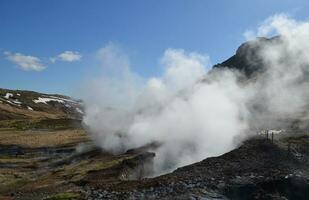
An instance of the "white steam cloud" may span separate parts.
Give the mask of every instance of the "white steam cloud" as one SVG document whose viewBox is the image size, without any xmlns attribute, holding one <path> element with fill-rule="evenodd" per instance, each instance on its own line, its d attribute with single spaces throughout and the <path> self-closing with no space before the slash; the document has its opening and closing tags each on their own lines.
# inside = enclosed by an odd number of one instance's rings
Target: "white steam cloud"
<svg viewBox="0 0 309 200">
<path fill-rule="evenodd" d="M 164 71 L 161 77 L 155 77 L 145 80 L 131 71 L 128 56 L 116 45 L 111 43 L 99 50 L 98 55 L 104 68 L 103 76 L 89 83 L 88 92 L 85 96 L 86 114 L 84 121 L 98 145 L 105 149 L 116 153 L 150 144 L 155 142 L 160 144 L 158 148 L 151 149 L 156 152 L 155 163 L 155 174 L 163 173 L 184 165 L 201 160 L 207 157 L 220 155 L 234 148 L 242 139 L 250 136 L 256 129 L 290 126 L 286 119 L 296 119 L 304 121 L 308 118 L 305 111 L 309 97 L 308 73 L 309 59 L 309 23 L 296 21 L 285 15 L 276 15 L 266 20 L 256 31 L 250 31 L 250 35 L 267 36 L 271 34 L 277 34 L 281 36 L 271 40 L 261 39 L 250 42 L 248 48 L 257 49 L 256 55 L 264 67 L 263 71 L 249 80 L 244 80 L 242 75 L 238 72 L 225 68 L 206 71 L 210 67 L 209 56 L 196 53 L 192 53 L 177 49 L 170 49 L 166 50 L 161 61 Z M 249 55 L 246 59 L 251 60 Z"/>
</svg>

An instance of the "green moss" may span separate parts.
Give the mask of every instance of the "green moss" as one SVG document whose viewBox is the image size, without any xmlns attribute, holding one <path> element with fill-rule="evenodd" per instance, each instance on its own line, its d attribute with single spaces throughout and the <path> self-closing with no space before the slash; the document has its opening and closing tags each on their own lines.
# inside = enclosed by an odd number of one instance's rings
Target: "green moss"
<svg viewBox="0 0 309 200">
<path fill-rule="evenodd" d="M 63 193 L 59 193 L 55 195 L 50 196 L 44 199 L 45 200 L 77 200 L 81 199 L 81 195 L 77 193 L 67 192 Z"/>
<path fill-rule="evenodd" d="M 13 128 L 19 130 L 39 129 L 59 130 L 72 129 L 82 129 L 81 120 L 71 119 L 43 119 L 45 120 L 35 121 L 25 120 L 7 121 L 6 123 L 2 121 L 0 124 L 0 128 Z"/>
<path fill-rule="evenodd" d="M 0 177 L 0 182 L 1 180 L 2 184 L 0 184 L 0 193 L 5 193 L 9 191 L 13 191 L 29 182 L 30 180 L 26 178 L 15 178 L 9 177 L 11 178 L 4 177 Z"/>
<path fill-rule="evenodd" d="M 73 181 L 78 181 L 82 179 L 84 177 L 91 171 L 97 171 L 107 169 L 115 166 L 121 163 L 123 160 L 130 159 L 135 156 L 125 156 L 121 157 L 117 157 L 113 159 L 109 160 L 98 160 L 92 161 L 86 160 L 88 161 L 82 161 L 76 164 L 69 165 L 65 167 L 63 171 L 61 173 L 63 177 L 69 178 Z"/>
</svg>

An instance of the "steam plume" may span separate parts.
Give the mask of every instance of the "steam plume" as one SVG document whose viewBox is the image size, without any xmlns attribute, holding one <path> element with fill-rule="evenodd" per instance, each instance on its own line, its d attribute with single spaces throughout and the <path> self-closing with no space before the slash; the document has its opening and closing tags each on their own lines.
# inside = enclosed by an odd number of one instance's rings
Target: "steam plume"
<svg viewBox="0 0 309 200">
<path fill-rule="evenodd" d="M 157 174 L 163 173 L 184 165 L 201 160 L 207 157 L 220 155 L 234 148 L 242 139 L 250 136 L 257 129 L 290 126 L 289 121 L 284 119 L 301 119 L 304 123 L 308 117 L 305 111 L 309 96 L 308 77 L 309 55 L 309 23 L 297 21 L 285 15 L 281 14 L 267 18 L 256 31 L 247 31 L 245 35 L 249 37 L 260 36 L 280 35 L 280 37 L 262 43 L 260 39 L 250 42 L 249 48 L 259 47 L 255 55 L 261 61 L 263 69 L 259 74 L 250 79 L 244 80 L 239 72 L 225 68 L 208 71 L 210 64 L 209 57 L 195 52 L 190 53 L 180 49 L 167 49 L 161 60 L 164 70 L 161 77 L 155 77 L 145 80 L 135 73 L 131 71 L 129 59 L 116 44 L 109 44 L 97 53 L 105 70 L 104 75 L 90 83 L 92 90 L 84 97 L 86 108 L 86 114 L 84 121 L 95 140 L 103 148 L 117 153 L 129 149 L 143 146 L 155 142 L 162 144 L 156 149 L 152 149 L 156 152 L 155 163 L 155 169 Z M 255 60 L 248 55 L 248 60 Z"/>
</svg>

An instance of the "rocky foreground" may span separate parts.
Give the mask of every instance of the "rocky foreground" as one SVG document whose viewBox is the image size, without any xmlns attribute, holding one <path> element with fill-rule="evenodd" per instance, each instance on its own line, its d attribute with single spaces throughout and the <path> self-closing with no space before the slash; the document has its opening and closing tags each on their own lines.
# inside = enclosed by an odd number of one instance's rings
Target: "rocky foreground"
<svg viewBox="0 0 309 200">
<path fill-rule="evenodd" d="M 123 182 L 116 184 L 107 184 L 87 189 L 87 198 L 90 199 L 308 199 L 309 195 L 309 156 L 309 136 L 302 136 L 300 137 L 289 137 L 273 143 L 269 140 L 261 138 L 251 139 L 245 142 L 238 148 L 230 152 L 218 157 L 208 158 L 198 163 L 180 168 L 169 174 L 155 178 L 132 182 Z"/>
<path fill-rule="evenodd" d="M 23 141 L 10 140 L 9 138 L 14 136 L 2 129 L 0 136 L 8 138 L 5 143 L 0 140 L 0 199 L 17 199 L 28 200 L 44 199 L 48 200 L 61 199 L 86 199 L 90 200 L 101 199 L 309 199 L 309 137 L 306 133 L 296 134 L 276 138 L 274 142 L 261 136 L 247 140 L 236 149 L 221 156 L 209 158 L 197 163 L 180 168 L 169 174 L 153 178 L 144 178 L 155 155 L 146 149 L 131 150 L 121 155 L 114 155 L 95 148 L 83 130 L 66 129 L 62 130 L 45 131 L 38 133 L 29 130 L 20 132 L 16 129 L 14 134 L 18 134 Z M 35 133 L 38 143 L 25 139 L 28 137 L 33 139 Z M 46 139 L 51 142 L 48 146 L 42 141 Z"/>
</svg>

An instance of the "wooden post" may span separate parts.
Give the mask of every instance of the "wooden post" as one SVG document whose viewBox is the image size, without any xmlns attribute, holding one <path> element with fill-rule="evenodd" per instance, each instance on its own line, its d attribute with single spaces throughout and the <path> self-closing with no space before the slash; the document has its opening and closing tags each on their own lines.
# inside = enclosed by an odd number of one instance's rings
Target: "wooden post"
<svg viewBox="0 0 309 200">
<path fill-rule="evenodd" d="M 274 133 L 272 131 L 272 144 L 274 141 Z"/>
<path fill-rule="evenodd" d="M 269 134 L 268 136 L 269 133 L 267 129 L 266 132 L 266 138 L 268 141 L 269 136 L 268 138 Z"/>
</svg>

